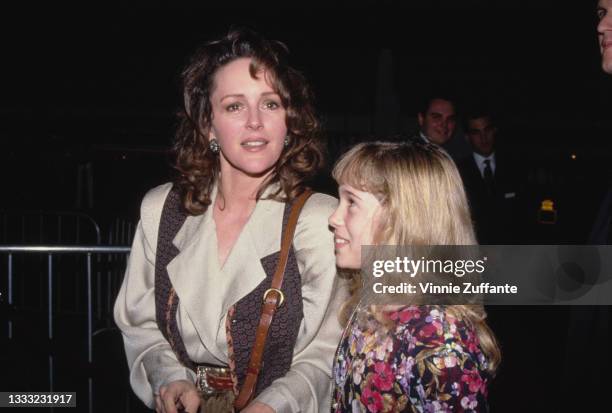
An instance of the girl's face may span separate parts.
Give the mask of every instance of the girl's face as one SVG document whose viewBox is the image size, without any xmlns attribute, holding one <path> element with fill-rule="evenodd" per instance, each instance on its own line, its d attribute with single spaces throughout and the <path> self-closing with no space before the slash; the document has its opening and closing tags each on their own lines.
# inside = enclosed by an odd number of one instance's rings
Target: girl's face
<svg viewBox="0 0 612 413">
<path fill-rule="evenodd" d="M 265 72 L 261 71 L 255 79 L 251 77 L 249 70 L 251 58 L 240 58 L 220 68 L 215 75 L 213 91 L 210 98 L 212 109 L 212 125 L 209 139 L 217 139 L 221 150 L 220 154 L 221 172 L 228 174 L 242 174 L 255 177 L 263 176 L 276 165 L 284 146 L 284 139 L 287 134 L 286 120 L 286 111 L 281 102 L 280 98 L 268 81 Z"/>
<path fill-rule="evenodd" d="M 358 190 L 349 185 L 344 184 L 339 187 L 340 203 L 329 219 L 329 223 L 334 231 L 334 241 L 337 266 L 341 268 L 354 269 L 359 269 L 361 265 L 361 251 L 362 245 L 373 245 L 374 237 L 380 221 L 380 215 L 383 209 L 377 198 L 371 193 Z"/>
</svg>

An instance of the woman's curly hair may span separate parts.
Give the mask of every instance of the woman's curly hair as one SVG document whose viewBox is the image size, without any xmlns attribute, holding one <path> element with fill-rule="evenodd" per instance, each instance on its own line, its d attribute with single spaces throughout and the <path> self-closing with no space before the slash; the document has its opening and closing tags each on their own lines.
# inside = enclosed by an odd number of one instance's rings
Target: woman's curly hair
<svg viewBox="0 0 612 413">
<path fill-rule="evenodd" d="M 178 114 L 179 122 L 174 143 L 175 169 L 179 172 L 175 184 L 179 189 L 185 209 L 192 215 L 202 214 L 211 202 L 211 192 L 219 176 L 219 157 L 209 149 L 208 135 L 211 127 L 212 111 L 210 99 L 214 86 L 214 77 L 218 69 L 239 58 L 251 58 L 250 73 L 254 79 L 263 69 L 272 86 L 279 95 L 286 110 L 286 122 L 290 144 L 283 151 L 272 172 L 258 193 L 258 198 L 269 185 L 279 182 L 279 189 L 269 197 L 282 201 L 290 201 L 303 191 L 306 181 L 313 177 L 323 165 L 323 149 L 319 122 L 314 112 L 312 92 L 303 75 L 287 64 L 288 49 L 282 42 L 268 40 L 248 29 L 234 29 L 221 39 L 207 43 L 195 53 L 182 73 L 183 106 Z"/>
</svg>

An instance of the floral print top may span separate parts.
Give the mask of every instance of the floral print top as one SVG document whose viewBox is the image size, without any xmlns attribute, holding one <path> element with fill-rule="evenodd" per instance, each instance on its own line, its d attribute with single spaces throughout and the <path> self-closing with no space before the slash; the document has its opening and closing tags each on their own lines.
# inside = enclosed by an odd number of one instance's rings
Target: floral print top
<svg viewBox="0 0 612 413">
<path fill-rule="evenodd" d="M 463 322 L 445 311 L 444 306 L 407 306 L 385 313 L 392 324 L 383 326 L 374 316 L 361 310 L 366 322 L 357 322 L 359 311 L 353 315 L 340 343 L 334 365 L 334 388 L 331 412 L 488 412 L 487 387 L 491 378 L 486 371 L 487 360 L 481 350 L 475 331 Z M 368 326 L 363 329 L 360 324 Z"/>
</svg>

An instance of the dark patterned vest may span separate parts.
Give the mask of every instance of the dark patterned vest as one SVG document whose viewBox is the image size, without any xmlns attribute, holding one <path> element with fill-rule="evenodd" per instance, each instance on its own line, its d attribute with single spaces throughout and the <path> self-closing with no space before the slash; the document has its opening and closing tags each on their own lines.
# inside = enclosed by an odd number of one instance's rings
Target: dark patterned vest
<svg viewBox="0 0 612 413">
<path fill-rule="evenodd" d="M 158 235 L 155 269 L 155 288 L 156 318 L 159 329 L 168 341 L 180 362 L 195 371 L 197 364 L 189 358 L 176 321 L 176 314 L 180 299 L 175 293 L 167 272 L 167 265 L 179 252 L 172 242 L 174 238 L 186 220 L 187 214 L 182 210 L 179 192 L 174 187 L 170 192 L 163 206 Z M 261 370 L 256 388 L 256 395 L 269 386 L 272 381 L 285 375 L 290 368 L 294 349 L 303 315 L 303 306 L 301 290 L 301 280 L 293 246 L 290 249 L 281 291 L 285 294 L 285 303 L 277 311 L 270 327 L 265 347 Z M 254 290 L 234 305 L 235 310 L 230 326 L 239 389 L 243 384 L 261 313 L 264 292 L 270 287 L 272 278 L 276 269 L 280 251 L 260 259 L 267 276 Z M 283 215 L 282 229 L 284 233 L 291 209 L 291 204 L 286 204 Z M 249 263 L 245 263 L 245 276 L 248 276 Z"/>
</svg>

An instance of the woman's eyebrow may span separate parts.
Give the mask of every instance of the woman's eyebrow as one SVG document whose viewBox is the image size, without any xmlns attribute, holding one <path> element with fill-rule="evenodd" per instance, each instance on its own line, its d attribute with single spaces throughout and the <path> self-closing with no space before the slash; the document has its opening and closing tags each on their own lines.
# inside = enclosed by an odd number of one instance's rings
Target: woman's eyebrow
<svg viewBox="0 0 612 413">
<path fill-rule="evenodd" d="M 228 98 L 240 98 L 244 97 L 244 94 L 229 94 L 220 98 L 220 101 L 222 101 Z"/>
<path fill-rule="evenodd" d="M 220 101 L 222 101 L 228 98 L 243 98 L 246 96 L 243 94 L 238 93 L 236 94 L 229 94 L 225 95 L 220 98 Z M 270 92 L 265 92 L 260 95 L 262 96 L 278 96 L 278 93 L 273 91 L 268 91 Z"/>
</svg>

